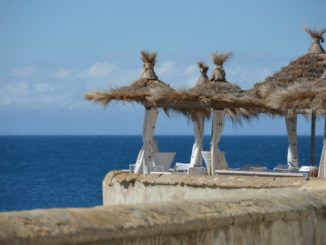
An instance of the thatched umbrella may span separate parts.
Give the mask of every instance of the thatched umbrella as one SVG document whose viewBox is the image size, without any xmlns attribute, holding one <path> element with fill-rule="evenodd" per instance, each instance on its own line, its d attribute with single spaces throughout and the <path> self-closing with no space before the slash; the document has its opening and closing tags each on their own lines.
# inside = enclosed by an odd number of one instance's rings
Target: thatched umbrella
<svg viewBox="0 0 326 245">
<path fill-rule="evenodd" d="M 170 108 L 188 111 L 199 110 L 204 110 L 211 109 L 212 123 L 212 134 L 210 152 L 211 166 L 209 166 L 209 172 L 214 175 L 215 169 L 224 169 L 228 167 L 223 153 L 218 149 L 218 145 L 224 126 L 224 117 L 226 116 L 236 121 L 241 121 L 242 117 L 247 118 L 257 113 L 253 109 L 249 110 L 248 108 L 256 108 L 264 103 L 256 99 L 252 96 L 248 95 L 238 86 L 227 81 L 225 77 L 225 72 L 223 66 L 226 61 L 230 58 L 231 54 L 229 53 L 221 54 L 213 53 L 212 58 L 213 62 L 215 65 L 212 76 L 209 80 L 206 74 L 208 67 L 202 63 L 198 63 L 202 73 L 202 75 L 195 86 L 190 89 L 182 91 L 158 93 L 154 100 L 157 106 L 165 108 Z"/>
<path fill-rule="evenodd" d="M 150 97 L 148 99 L 157 106 L 163 108 L 167 113 L 171 110 L 175 112 L 180 113 L 193 120 L 194 138 L 195 138 L 189 163 L 176 163 L 175 169 L 179 171 L 186 171 L 191 168 L 198 167 L 202 167 L 202 157 L 201 153 L 203 146 L 204 122 L 205 118 L 208 118 L 210 113 L 209 107 L 200 105 L 200 107 L 196 102 L 196 100 L 191 100 L 191 104 L 185 104 L 181 105 L 178 103 L 183 103 L 186 96 L 187 98 L 188 93 L 191 93 L 192 89 L 181 91 L 171 91 L 163 90 L 159 89 L 155 89 L 155 93 Z M 201 74 L 197 81 L 196 87 L 200 84 L 207 83 L 208 79 L 207 73 L 208 67 L 204 62 L 198 62 L 199 70 Z"/>
<path fill-rule="evenodd" d="M 207 109 L 202 111 L 202 113 L 197 113 L 195 118 L 194 119 L 194 130 L 195 140 L 192 151 L 190 163 L 190 166 L 201 166 L 202 164 L 202 157 L 201 152 L 203 148 L 204 125 L 205 117 L 209 117 L 209 112 Z M 209 68 L 204 62 L 198 62 L 198 66 L 201 74 L 197 81 L 197 86 L 199 86 L 208 82 L 208 77 L 207 73 Z"/>
<path fill-rule="evenodd" d="M 307 110 L 311 110 L 320 115 L 326 115 L 326 70 L 321 78 L 317 80 L 312 82 L 296 83 L 292 85 L 285 89 L 280 89 L 276 91 L 273 95 L 268 98 L 268 102 L 270 106 L 278 108 L 282 108 L 285 110 L 289 109 L 299 111 Z M 326 118 L 325 116 L 324 138 L 323 143 L 323 147 L 319 167 L 318 177 L 326 178 Z"/>
<path fill-rule="evenodd" d="M 224 153 L 219 150 L 218 146 L 224 127 L 224 120 L 225 114 L 224 107 L 216 106 L 217 102 L 216 98 L 219 97 L 220 101 L 223 101 L 223 98 L 228 99 L 228 97 L 234 96 L 234 94 L 239 95 L 243 92 L 240 87 L 234 84 L 227 82 L 226 78 L 226 74 L 223 66 L 226 61 L 231 57 L 231 53 L 220 54 L 214 53 L 212 55 L 212 60 L 215 66 L 211 77 L 205 88 L 201 84 L 197 88 L 197 93 L 203 96 L 210 96 L 213 100 L 212 101 L 212 110 L 211 114 L 212 118 L 212 126 L 210 148 L 210 156 L 211 166 L 210 171 L 213 176 L 215 173 L 215 169 L 227 169 L 228 167 L 227 163 L 225 159 Z"/>
<path fill-rule="evenodd" d="M 223 64 L 231 57 L 231 53 L 221 54 L 214 53 L 216 54 L 212 54 L 213 62 L 216 66 L 213 72 L 212 78 L 208 80 L 207 75 L 202 75 L 198 80 L 197 84 L 192 88 L 184 90 L 169 92 L 156 90 L 158 91 L 150 99 L 156 106 L 161 107 L 167 110 L 170 109 L 182 111 L 190 117 L 194 117 L 195 118 L 198 113 L 205 114 L 208 108 L 224 108 L 227 117 L 233 121 L 240 122 L 244 118 L 248 118 L 261 112 L 270 113 L 278 113 L 278 111 L 267 106 L 265 102 L 250 91 L 243 90 L 238 86 L 225 80 L 214 80 L 219 70 L 225 75 Z M 201 71 L 203 63 L 199 61 L 199 67 Z"/>
<path fill-rule="evenodd" d="M 152 96 L 158 88 L 161 91 L 172 92 L 174 91 L 169 85 L 159 80 L 154 70 L 154 66 L 156 62 L 156 53 L 141 51 L 141 58 L 144 64 L 142 73 L 140 79 L 127 86 L 107 91 L 97 91 L 88 93 L 84 96 L 87 100 L 91 100 L 106 105 L 112 101 L 123 101 L 141 103 L 145 108 L 145 113 L 143 133 L 143 145 L 138 155 L 135 168 L 135 173 L 147 173 L 149 168 L 155 166 L 154 157 L 154 153 L 159 151 L 154 137 L 153 136 L 157 118 L 158 116 L 158 111 L 153 103 L 148 98 Z"/>
<path fill-rule="evenodd" d="M 296 82 L 310 82 L 320 77 L 326 67 L 326 57 L 325 52 L 321 44 L 324 40 L 322 36 L 326 30 L 325 29 L 318 31 L 305 28 L 305 31 L 312 37 L 312 44 L 307 54 L 304 55 L 293 61 L 287 66 L 283 68 L 278 72 L 267 78 L 266 78 L 264 82 L 256 84 L 252 91 L 258 95 L 261 99 L 266 99 L 274 93 L 278 88 L 285 88 Z M 297 138 L 296 130 L 297 118 L 296 113 L 306 113 L 297 111 L 289 110 L 286 116 L 286 124 L 289 143 L 288 154 L 287 158 L 289 167 L 296 168 L 298 167 L 298 161 Z M 314 146 L 315 124 L 315 113 L 314 110 L 311 114 L 312 121 L 311 134 L 311 163 L 314 164 Z"/>
<path fill-rule="evenodd" d="M 182 112 L 187 115 L 191 117 L 193 121 L 194 137 L 194 142 L 190 159 L 190 163 L 176 163 L 176 170 L 187 170 L 194 167 L 202 167 L 202 157 L 201 152 L 203 148 L 204 125 L 205 118 L 209 116 L 209 109 L 202 109 L 193 111 L 189 110 L 185 110 L 178 108 L 176 110 Z M 209 68 L 206 64 L 202 62 L 198 62 L 199 70 L 201 74 L 197 81 L 196 86 L 207 83 L 208 79 L 207 72 Z M 168 93 L 170 97 L 172 93 Z M 192 89 L 188 90 L 192 92 Z M 166 94 L 165 92 L 161 94 Z"/>
</svg>

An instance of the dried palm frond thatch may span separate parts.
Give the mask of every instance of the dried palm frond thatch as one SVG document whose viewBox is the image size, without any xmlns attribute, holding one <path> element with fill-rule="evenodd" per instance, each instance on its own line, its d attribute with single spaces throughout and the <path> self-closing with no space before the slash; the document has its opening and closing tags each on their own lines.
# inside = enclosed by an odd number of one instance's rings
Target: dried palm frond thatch
<svg viewBox="0 0 326 245">
<path fill-rule="evenodd" d="M 206 83 L 208 81 L 208 77 L 207 73 L 209 68 L 205 63 L 200 61 L 200 62 L 197 63 L 199 68 L 199 70 L 201 74 L 202 75 L 198 78 L 197 83 L 198 84 Z"/>
<path fill-rule="evenodd" d="M 323 35 L 326 31 L 326 28 L 320 29 L 322 30 L 317 30 L 306 27 L 304 27 L 304 30 L 313 38 L 318 40 L 318 41 L 320 40 L 323 44 L 324 40 Z"/>
<path fill-rule="evenodd" d="M 292 85 L 285 89 L 278 89 L 273 95 L 268 98 L 268 104 L 272 107 L 277 108 L 281 108 L 285 110 L 308 111 L 306 110 L 314 111 L 318 114 L 326 114 L 326 78 L 322 76 L 321 78 L 312 82 L 306 83 L 296 83 Z"/>
<path fill-rule="evenodd" d="M 237 85 L 228 82 L 225 78 L 225 74 L 223 66 L 224 62 L 230 57 L 230 53 L 217 55 L 215 52 L 212 56 L 213 63 L 216 65 L 214 69 L 212 78 L 208 81 L 207 74 L 208 67 L 204 63 L 200 62 L 198 63 L 199 69 L 201 72 L 201 76 L 195 86 L 187 90 L 182 90 L 170 92 L 164 92 L 156 93 L 155 97 L 152 98 L 158 106 L 166 108 L 169 107 L 180 109 L 186 111 L 197 110 L 201 110 L 209 113 L 209 109 L 213 108 L 218 109 L 225 109 L 227 117 L 236 122 L 240 122 L 242 118 L 246 119 L 257 114 L 259 111 L 257 107 L 262 106 L 266 107 L 260 100 L 253 95 L 248 94 Z"/>
<path fill-rule="evenodd" d="M 146 63 L 152 64 L 154 66 L 156 64 L 156 60 L 157 54 L 156 52 L 150 52 L 142 50 L 141 52 L 141 56 L 140 56 L 143 62 Z"/>
<path fill-rule="evenodd" d="M 158 88 L 152 96 L 148 98 L 154 104 L 159 107 L 163 108 L 166 112 L 173 111 L 185 115 L 193 120 L 197 120 L 200 115 L 206 118 L 210 117 L 210 106 L 203 101 L 197 96 L 193 94 L 189 95 L 190 90 L 171 91 L 163 90 Z M 201 75 L 198 79 L 197 85 L 202 85 L 207 83 L 208 79 L 207 72 L 209 68 L 204 62 L 197 62 Z"/>
<path fill-rule="evenodd" d="M 146 98 L 153 95 L 153 92 L 158 88 L 162 91 L 170 92 L 174 91 L 169 85 L 159 80 L 156 75 L 154 70 L 154 66 L 156 62 L 156 53 L 141 51 L 141 58 L 144 63 L 143 70 L 142 74 L 140 79 L 127 86 L 124 86 L 116 89 L 112 89 L 108 91 L 97 91 L 88 93 L 85 95 L 85 99 L 94 101 L 106 105 L 114 100 L 132 102 L 140 103 L 147 107 L 152 107 L 151 101 Z"/>
<path fill-rule="evenodd" d="M 204 62 L 200 61 L 198 62 L 197 62 L 199 69 L 202 74 L 203 75 L 207 75 L 207 72 L 209 68 Z"/>
<path fill-rule="evenodd" d="M 326 55 L 324 50 L 320 43 L 323 39 L 322 35 L 325 33 L 326 29 L 318 31 L 305 28 L 306 32 L 312 37 L 312 44 L 307 54 L 304 55 L 293 61 L 288 65 L 284 67 L 278 72 L 266 78 L 264 82 L 259 83 L 255 84 L 255 85 L 251 91 L 259 97 L 263 99 L 267 99 L 267 97 L 272 95 L 277 89 L 287 88 L 295 83 L 308 83 L 320 78 L 326 68 Z"/>
<path fill-rule="evenodd" d="M 221 66 L 228 60 L 231 58 L 232 54 L 231 52 L 226 53 L 222 53 L 220 54 L 216 52 L 215 52 L 211 54 L 212 58 L 212 63 L 213 61 L 214 65 Z"/>
<path fill-rule="evenodd" d="M 212 53 L 212 61 L 215 66 L 211 77 L 210 80 L 211 81 L 225 81 L 225 73 L 223 65 L 231 57 L 232 53 L 223 53 L 219 54 L 216 52 L 214 53 Z"/>
<path fill-rule="evenodd" d="M 212 61 L 215 66 L 211 78 L 205 88 L 205 87 L 198 86 L 193 89 L 197 95 L 199 94 L 205 97 L 210 97 L 211 104 L 212 108 L 224 108 L 228 110 L 232 109 L 234 114 L 236 112 L 237 115 L 241 115 L 245 118 L 256 115 L 262 111 L 266 111 L 266 107 L 263 102 L 253 94 L 247 92 L 241 89 L 238 85 L 230 83 L 226 79 L 226 74 L 223 66 L 226 61 L 229 60 L 233 53 L 224 53 L 220 54 L 216 53 L 212 53 Z"/>
<path fill-rule="evenodd" d="M 238 93 L 242 91 L 240 87 L 234 84 L 225 81 L 225 75 L 222 80 L 208 80 L 207 73 L 208 67 L 203 63 L 199 61 L 198 65 L 201 72 L 201 76 L 198 80 L 197 84 L 193 87 L 187 90 L 182 90 L 170 92 L 161 93 L 157 93 L 155 100 L 157 104 L 161 105 L 165 104 L 170 105 L 174 107 L 185 108 L 211 108 L 211 100 L 213 96 L 220 95 L 221 101 L 228 96 L 233 93 Z M 221 60 L 225 61 L 229 56 L 223 54 L 222 57 L 217 56 L 217 54 L 214 54 L 213 59 L 217 60 Z"/>
<path fill-rule="evenodd" d="M 144 64 L 143 69 L 141 76 L 142 79 L 157 80 L 158 78 L 154 71 L 154 67 L 156 63 L 156 59 L 157 55 L 155 52 L 151 52 L 141 51 L 141 56 L 140 56 Z"/>
</svg>

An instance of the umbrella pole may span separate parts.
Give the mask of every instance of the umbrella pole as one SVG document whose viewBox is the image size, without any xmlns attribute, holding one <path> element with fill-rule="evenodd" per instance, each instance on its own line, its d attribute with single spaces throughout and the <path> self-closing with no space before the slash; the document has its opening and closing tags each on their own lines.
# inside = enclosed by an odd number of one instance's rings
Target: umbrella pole
<svg viewBox="0 0 326 245">
<path fill-rule="evenodd" d="M 298 153 L 297 134 L 297 115 L 292 112 L 289 112 L 285 117 L 286 127 L 288 139 L 288 147 L 287 160 L 287 164 L 289 169 L 293 169 L 298 168 Z"/>
<path fill-rule="evenodd" d="M 219 142 L 224 128 L 224 119 L 225 115 L 224 110 L 218 109 L 220 110 L 214 110 L 211 112 L 212 116 L 212 129 L 210 147 L 210 158 L 211 162 L 210 173 L 211 175 L 215 175 L 215 170 L 226 169 L 227 169 L 227 163 L 225 159 L 224 153 L 219 150 L 218 145 Z"/>
<path fill-rule="evenodd" d="M 310 153 L 310 157 L 311 165 L 314 166 L 315 166 L 315 136 L 316 120 L 316 116 L 315 112 L 312 112 L 311 121 L 311 136 Z"/>
<path fill-rule="evenodd" d="M 324 132 L 323 143 L 326 143 L 326 115 L 325 117 L 324 121 L 325 119 L 324 126 Z"/>
<path fill-rule="evenodd" d="M 326 178 L 325 160 L 326 148 L 326 115 L 325 117 L 324 130 L 323 145 L 321 157 L 319 165 L 318 176 L 318 177 L 322 178 Z"/>
<path fill-rule="evenodd" d="M 325 162 L 326 163 L 325 159 L 326 149 L 326 115 L 325 117 L 325 121 L 324 132 L 323 149 L 321 153 L 319 165 L 318 172 L 318 177 L 321 178 L 326 178 L 326 173 L 325 164 L 326 166 Z"/>
<path fill-rule="evenodd" d="M 202 156 L 201 152 L 203 147 L 203 143 L 204 123 L 204 119 L 205 119 L 203 115 L 198 115 L 195 121 L 193 122 L 194 126 L 194 133 L 195 141 L 193 146 L 192 151 L 190 162 L 190 167 L 201 167 L 202 165 Z"/>
<path fill-rule="evenodd" d="M 138 155 L 135 167 L 134 173 L 141 173 L 145 174 L 149 173 L 149 168 L 154 167 L 154 159 L 153 161 L 154 153 L 159 150 L 158 149 L 154 138 L 154 131 L 158 115 L 158 111 L 156 109 L 152 108 L 145 108 L 145 112 L 143 130 L 143 145 Z"/>
</svg>

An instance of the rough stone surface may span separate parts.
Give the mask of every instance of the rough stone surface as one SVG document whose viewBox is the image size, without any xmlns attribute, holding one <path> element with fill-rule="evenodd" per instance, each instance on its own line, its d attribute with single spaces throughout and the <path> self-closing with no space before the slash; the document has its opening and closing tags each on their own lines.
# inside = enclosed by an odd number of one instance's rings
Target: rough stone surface
<svg viewBox="0 0 326 245">
<path fill-rule="evenodd" d="M 267 193 L 261 193 L 254 198 L 238 197 L 230 197 L 223 200 L 197 200 L 168 202 L 147 204 L 121 205 L 80 209 L 55 209 L 0 213 L 0 244 L 137 244 L 257 244 L 315 244 L 319 245 L 326 244 L 326 194 L 324 190 L 317 189 L 303 190 L 285 189 L 272 196 Z"/>
<path fill-rule="evenodd" d="M 239 188 L 252 188 L 256 189 L 265 188 L 275 188 L 296 187 L 300 187 L 312 181 L 318 183 L 324 183 L 324 180 L 319 178 L 299 177 L 290 177 L 248 176 L 222 175 L 212 176 L 191 175 L 181 174 L 152 174 L 148 175 L 129 173 L 130 172 L 112 171 L 107 174 L 103 182 L 109 184 L 114 180 L 117 182 L 126 186 L 132 185 L 136 182 L 142 183 L 145 185 L 171 185 L 175 186 L 179 185 L 184 186 L 218 188 L 232 189 Z"/>
<path fill-rule="evenodd" d="M 285 178 L 241 176 L 218 176 L 160 175 L 139 175 L 120 172 L 110 172 L 103 181 L 103 188 L 104 200 L 108 206 L 80 209 L 55 209 L 0 213 L 0 244 L 144 244 L 249 244 L 297 244 L 302 245 L 311 244 L 326 245 L 326 180 L 314 178 Z"/>
<path fill-rule="evenodd" d="M 231 196 L 240 196 L 253 197 L 258 194 L 268 192 L 270 195 L 279 193 L 282 189 L 301 189 L 318 188 L 320 187 L 326 189 L 325 180 L 317 178 L 295 177 L 272 177 L 238 176 L 204 176 L 178 175 L 165 175 L 161 174 L 153 175 L 144 175 L 115 171 L 107 174 L 103 181 L 103 204 L 106 205 L 148 203 L 168 201 L 200 199 L 220 199 L 227 198 Z"/>
</svg>

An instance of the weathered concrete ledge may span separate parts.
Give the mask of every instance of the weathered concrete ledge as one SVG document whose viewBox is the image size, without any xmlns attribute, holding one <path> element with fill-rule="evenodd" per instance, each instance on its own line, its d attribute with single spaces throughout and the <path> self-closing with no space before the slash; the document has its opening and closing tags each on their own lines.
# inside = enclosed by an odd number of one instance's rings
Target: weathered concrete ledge
<svg viewBox="0 0 326 245">
<path fill-rule="evenodd" d="M 319 245 L 326 244 L 326 180 L 314 178 L 286 178 L 239 176 L 218 176 L 214 177 L 204 176 L 174 175 L 138 175 L 120 172 L 111 172 L 105 178 L 103 182 L 104 206 L 100 207 L 80 209 L 55 209 L 0 213 L 0 244 L 144 244 L 276 244 L 315 244 Z"/>
<path fill-rule="evenodd" d="M 215 199 L 221 199 L 233 196 L 242 196 L 253 197 L 258 194 L 267 192 L 271 195 L 285 189 L 295 189 L 324 188 L 326 191 L 326 183 L 325 179 L 300 177 L 265 177 L 243 176 L 213 176 L 177 175 L 152 174 L 150 175 L 142 175 L 116 171 L 108 173 L 103 181 L 103 204 L 106 205 L 159 202 L 166 201 L 202 199 L 214 198 Z"/>
<path fill-rule="evenodd" d="M 254 198 L 238 197 L 232 197 L 221 200 L 203 200 L 181 201 L 152 204 L 120 205 L 80 209 L 55 209 L 0 213 L 0 244 L 130 244 L 276 244 L 318 244 L 326 244 L 326 191 L 312 189 L 308 191 L 287 190 L 282 194 L 268 195 L 268 193 L 261 193 Z"/>
<path fill-rule="evenodd" d="M 127 186 L 132 185 L 136 182 L 140 182 L 149 185 L 171 185 L 175 186 L 178 185 L 196 187 L 209 187 L 214 188 L 216 187 L 229 189 L 240 188 L 273 188 L 296 187 L 300 187 L 308 183 L 308 181 L 324 183 L 324 180 L 319 178 L 299 177 L 269 177 L 249 176 L 221 175 L 213 176 L 197 175 L 175 174 L 151 174 L 147 175 L 118 171 L 110 171 L 105 177 L 103 181 L 109 184 L 114 180 Z"/>
</svg>

